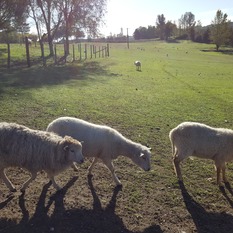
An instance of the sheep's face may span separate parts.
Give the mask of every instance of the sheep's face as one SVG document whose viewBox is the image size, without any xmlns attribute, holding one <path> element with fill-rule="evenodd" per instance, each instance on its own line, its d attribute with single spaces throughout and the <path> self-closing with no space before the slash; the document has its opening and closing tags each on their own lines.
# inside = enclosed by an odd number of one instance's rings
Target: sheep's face
<svg viewBox="0 0 233 233">
<path fill-rule="evenodd" d="M 151 161 L 150 163 L 151 159 L 151 153 L 150 148 L 147 148 L 140 150 L 138 154 L 137 155 L 136 157 L 135 155 L 134 162 L 145 171 L 149 171 L 151 167 Z"/>
<path fill-rule="evenodd" d="M 84 162 L 84 158 L 82 152 L 82 145 L 79 141 L 72 139 L 72 142 L 69 138 L 68 141 L 65 142 L 64 150 L 65 150 L 67 154 L 66 155 L 66 159 L 71 162 L 75 162 L 80 164 Z M 66 140 L 67 140 L 66 136 L 65 139 Z"/>
</svg>

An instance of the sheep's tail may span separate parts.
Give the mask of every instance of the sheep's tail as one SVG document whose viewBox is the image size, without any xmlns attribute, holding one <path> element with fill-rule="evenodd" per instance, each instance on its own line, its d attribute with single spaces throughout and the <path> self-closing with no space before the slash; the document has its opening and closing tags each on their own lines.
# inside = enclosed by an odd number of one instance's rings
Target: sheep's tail
<svg viewBox="0 0 233 233">
<path fill-rule="evenodd" d="M 176 149 L 175 150 L 174 140 L 175 136 L 174 138 L 174 132 L 172 129 L 169 134 L 170 142 L 171 140 L 172 152 L 172 156 L 175 157 Z"/>
</svg>

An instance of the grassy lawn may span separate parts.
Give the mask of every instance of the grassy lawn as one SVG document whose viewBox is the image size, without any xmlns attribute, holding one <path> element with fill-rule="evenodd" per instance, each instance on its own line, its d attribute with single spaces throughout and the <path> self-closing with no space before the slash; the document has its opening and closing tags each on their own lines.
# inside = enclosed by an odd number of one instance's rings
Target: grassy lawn
<svg viewBox="0 0 233 233">
<path fill-rule="evenodd" d="M 148 42 L 144 43 L 132 43 L 129 50 L 126 44 L 110 44 L 110 57 L 93 59 L 56 66 L 50 65 L 46 67 L 35 65 L 30 68 L 10 69 L 0 68 L 0 120 L 20 123 L 32 128 L 45 129 L 49 122 L 60 116 L 73 116 L 96 123 L 109 125 L 131 139 L 151 147 L 153 152 L 152 163 L 152 171 L 147 173 L 142 171 L 125 158 L 120 158 L 115 162 L 117 173 L 123 182 L 123 190 L 119 193 L 114 211 L 117 222 L 112 224 L 123 232 L 223 232 L 232 228 L 233 224 L 232 209 L 233 198 L 227 189 L 221 192 L 215 184 L 215 173 L 212 161 L 205 161 L 198 159 L 184 161 L 182 168 L 185 187 L 180 188 L 173 170 L 170 142 L 168 136 L 169 131 L 182 121 L 196 121 L 219 127 L 233 128 L 233 111 L 232 107 L 233 97 L 233 72 L 232 68 L 233 56 L 228 54 L 214 52 L 214 45 L 192 43 L 185 41 L 178 43 Z M 104 168 L 99 170 L 96 164 L 94 186 L 103 208 L 107 207 L 114 186 L 109 172 Z M 85 169 L 80 174 L 82 182 L 75 186 L 73 195 L 81 197 L 74 203 L 70 201 L 64 204 L 64 208 L 69 210 L 82 208 L 89 211 L 93 208 L 92 201 L 88 203 L 87 194 L 81 190 L 88 190 Z M 0 210 L 5 218 L 13 219 L 17 224 L 12 227 L 18 227 L 22 216 L 14 214 L 9 218 L 6 206 Z M 233 182 L 233 166 L 229 163 L 227 173 L 229 180 Z M 142 64 L 142 72 L 137 71 L 133 64 L 135 60 L 140 60 Z M 18 200 L 16 196 L 7 206 L 17 205 Z M 0 55 L 1 62 L 5 56 L 1 46 Z M 63 174 L 71 177 L 74 171 L 70 170 Z M 4 185 L 0 183 L 0 190 L 7 192 Z M 97 233 L 106 230 L 99 225 Z M 29 215 L 33 215 L 34 207 L 30 207 Z M 40 191 L 45 182 L 36 188 Z M 18 53 L 13 56 L 17 58 L 22 53 Z M 85 168 L 90 164 L 88 160 L 84 167 Z M 92 232 L 88 230 L 79 232 Z M 63 219 L 56 216 L 61 221 Z M 73 228 L 70 232 L 75 232 Z"/>
</svg>

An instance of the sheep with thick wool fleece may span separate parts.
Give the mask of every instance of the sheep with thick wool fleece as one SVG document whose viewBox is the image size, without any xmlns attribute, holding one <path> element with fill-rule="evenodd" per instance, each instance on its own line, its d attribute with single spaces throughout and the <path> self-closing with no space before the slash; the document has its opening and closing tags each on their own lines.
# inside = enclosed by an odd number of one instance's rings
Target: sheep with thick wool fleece
<svg viewBox="0 0 233 233">
<path fill-rule="evenodd" d="M 233 130 L 222 128 L 214 128 L 204 124 L 193 122 L 183 122 L 175 128 L 170 131 L 169 136 L 171 141 L 173 154 L 173 161 L 176 174 L 179 180 L 182 181 L 182 177 L 180 167 L 179 165 L 181 161 L 190 156 L 195 156 L 200 158 L 211 159 L 215 162 L 215 164 L 217 175 L 217 184 L 221 186 L 221 181 L 220 174 L 222 171 L 222 177 L 224 182 L 228 182 L 225 173 L 226 168 L 225 163 L 233 160 Z"/>
<path fill-rule="evenodd" d="M 93 167 L 99 159 L 102 161 L 111 172 L 116 185 L 121 185 L 120 181 L 115 173 L 115 170 L 113 165 L 112 160 L 116 159 L 119 155 L 125 156 L 129 158 L 136 164 L 146 171 L 150 171 L 150 161 L 151 155 L 150 148 L 134 142 L 126 138 L 116 130 L 107 126 L 94 124 L 77 118 L 69 117 L 60 117 L 51 122 L 48 126 L 46 130 L 59 134 L 57 135 L 63 136 L 68 135 L 80 141 L 83 141 L 83 153 L 84 157 L 94 157 L 93 161 L 91 165 L 88 169 L 90 175 L 92 171 Z"/>
<path fill-rule="evenodd" d="M 61 188 L 55 183 L 54 176 L 72 165 L 73 162 L 82 163 L 84 159 L 82 153 L 82 146 L 80 142 L 68 136 L 64 138 L 52 133 L 44 131 L 34 130 L 24 126 L 13 123 L 2 122 L 0 125 L 0 176 L 5 184 L 11 191 L 15 191 L 16 189 L 6 175 L 4 169 L 8 167 L 19 167 L 27 169 L 31 173 L 31 177 L 22 185 L 21 191 L 24 191 L 27 187 L 36 177 L 38 171 L 44 170 L 48 175 L 51 180 L 54 187 L 58 190 Z"/>
</svg>

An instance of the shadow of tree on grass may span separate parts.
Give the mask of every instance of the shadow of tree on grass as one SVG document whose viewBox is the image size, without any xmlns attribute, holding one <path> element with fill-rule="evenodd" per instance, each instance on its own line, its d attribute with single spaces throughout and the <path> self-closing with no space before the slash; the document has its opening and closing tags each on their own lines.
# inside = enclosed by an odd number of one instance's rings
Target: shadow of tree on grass
<svg viewBox="0 0 233 233">
<path fill-rule="evenodd" d="M 16 70 L 11 70 L 7 72 L 0 72 L 0 87 L 2 88 L 12 86 L 10 87 L 38 88 L 36 87 L 47 86 L 58 85 L 73 80 L 78 80 L 85 81 L 85 83 L 90 82 L 97 81 L 97 77 L 102 76 L 113 76 L 113 74 L 109 73 L 104 66 L 101 66 L 98 62 L 92 61 L 93 62 L 88 62 L 78 65 L 73 64 L 69 65 L 60 66 L 40 67 L 33 67 L 24 69 Z"/>
<path fill-rule="evenodd" d="M 204 49 L 200 51 L 204 52 L 215 52 L 224 54 L 229 55 L 233 55 L 233 49 L 227 48 L 229 49 L 219 49 L 218 51 L 215 49 Z"/>
</svg>

